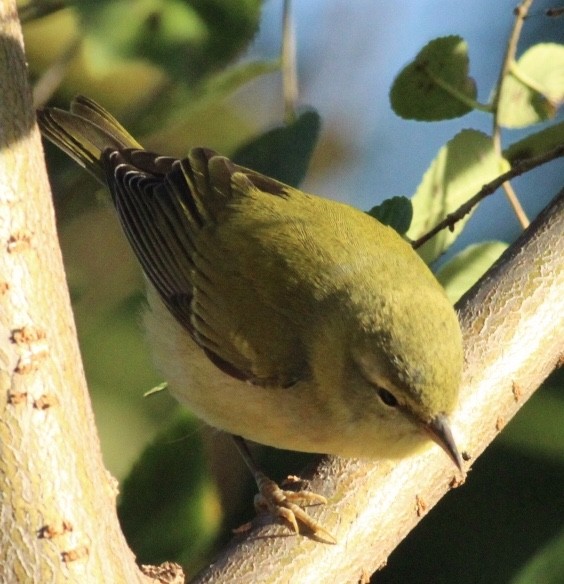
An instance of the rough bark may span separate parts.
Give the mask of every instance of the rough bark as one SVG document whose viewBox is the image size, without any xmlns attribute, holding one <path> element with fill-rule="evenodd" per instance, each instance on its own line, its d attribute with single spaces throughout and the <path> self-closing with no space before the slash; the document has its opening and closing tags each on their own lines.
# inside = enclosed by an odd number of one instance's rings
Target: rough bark
<svg viewBox="0 0 564 584">
<path fill-rule="evenodd" d="M 0 0 L 0 582 L 8 584 L 70 582 L 84 583 L 151 582 L 155 580 L 142 575 L 121 533 L 116 513 L 117 484 L 104 468 L 83 372 L 58 241 L 50 191 L 26 73 L 25 59 L 15 0 Z"/>
</svg>

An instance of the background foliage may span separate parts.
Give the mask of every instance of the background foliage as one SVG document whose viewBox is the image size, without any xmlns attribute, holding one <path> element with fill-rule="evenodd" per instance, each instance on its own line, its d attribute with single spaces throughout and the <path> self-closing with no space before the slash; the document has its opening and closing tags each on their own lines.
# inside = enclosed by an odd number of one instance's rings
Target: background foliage
<svg viewBox="0 0 564 584">
<path fill-rule="evenodd" d="M 380 109 L 350 112 L 341 78 L 324 77 L 327 102 L 341 103 L 337 116 L 320 97 L 318 104 L 302 98 L 292 123 L 284 125 L 279 82 L 278 40 L 281 2 L 202 0 L 152 0 L 80 1 L 48 14 L 50 2 L 21 6 L 26 17 L 26 47 L 38 101 L 66 107 L 71 97 L 83 92 L 109 108 L 147 148 L 181 157 L 191 146 L 206 145 L 291 184 L 305 183 L 309 190 L 337 196 L 363 207 L 414 239 L 521 157 L 539 154 L 564 141 L 564 126 L 558 108 L 564 96 L 564 51 L 551 19 L 545 16 L 540 2 L 525 25 L 526 42 L 517 55 L 518 74 L 505 78 L 497 121 L 505 128 L 524 128 L 518 133 L 503 134 L 502 151 L 495 150 L 491 137 L 493 79 L 473 78 L 472 46 L 480 37 L 465 39 L 444 20 L 440 37 L 421 44 L 395 63 L 395 81 L 389 80 L 391 106 L 398 117 L 422 121 L 455 120 L 424 125 L 402 120 L 413 136 L 398 146 L 384 131 L 368 150 L 363 132 L 347 133 L 356 115 L 366 126 L 379 125 Z M 252 484 L 239 485 L 230 479 L 246 476 L 230 447 L 177 405 L 165 391 L 144 399 L 143 394 L 163 381 L 153 369 L 138 326 L 143 305 L 142 277 L 103 192 L 84 172 L 49 147 L 48 153 L 61 237 L 84 358 L 107 464 L 122 483 L 120 514 L 125 531 L 141 563 L 179 560 L 191 574 L 232 529 L 251 516 Z M 533 398 L 476 465 L 465 486 L 449 496 L 400 547 L 374 582 L 564 582 L 564 434 L 563 374 L 559 374 Z M 455 301 L 496 258 L 517 234 L 517 226 L 500 213 L 488 218 L 480 209 L 451 232 L 446 231 L 421 249 Z M 298 47 L 324 35 L 338 54 L 359 36 L 331 1 L 325 10 L 335 17 L 316 33 L 305 27 L 298 11 Z M 403 196 L 381 203 L 399 192 L 386 192 L 389 176 L 410 175 L 417 164 L 417 135 L 425 135 L 430 126 L 440 128 L 420 173 L 406 188 L 414 207 Z M 264 465 L 276 479 L 299 470 L 309 457 L 264 449 Z M 366 69 L 367 50 L 345 65 L 358 72 L 356 92 L 378 80 L 379 68 Z M 562 182 L 561 163 L 546 194 L 522 188 L 525 208 L 538 210 Z M 389 15 L 375 3 L 360 3 L 359 18 L 374 19 L 385 38 Z M 504 32 L 492 31 L 496 65 L 501 65 L 513 4 L 506 2 Z M 343 178 L 352 169 L 361 174 L 365 193 L 340 194 Z M 370 184 L 365 181 L 382 162 L 381 150 L 391 151 L 393 163 Z M 311 74 L 312 62 L 303 54 L 299 66 Z M 334 56 L 317 53 L 321 70 Z M 468 18 L 481 18 L 474 6 L 455 9 L 469 11 Z"/>
</svg>

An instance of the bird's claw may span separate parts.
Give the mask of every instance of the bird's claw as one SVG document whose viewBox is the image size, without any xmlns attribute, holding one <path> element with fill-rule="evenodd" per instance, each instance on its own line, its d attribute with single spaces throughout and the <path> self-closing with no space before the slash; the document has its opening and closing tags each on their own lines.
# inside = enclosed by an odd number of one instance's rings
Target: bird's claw
<svg viewBox="0 0 564 584">
<path fill-rule="evenodd" d="M 336 539 L 318 522 L 308 515 L 302 506 L 318 505 L 327 503 L 327 499 L 320 495 L 305 490 L 297 491 L 283 490 L 273 481 L 261 473 L 261 476 L 255 477 L 260 491 L 255 497 L 254 501 L 257 512 L 267 511 L 290 526 L 294 533 L 299 534 L 299 522 L 315 535 L 327 540 L 331 543 L 336 543 Z"/>
</svg>

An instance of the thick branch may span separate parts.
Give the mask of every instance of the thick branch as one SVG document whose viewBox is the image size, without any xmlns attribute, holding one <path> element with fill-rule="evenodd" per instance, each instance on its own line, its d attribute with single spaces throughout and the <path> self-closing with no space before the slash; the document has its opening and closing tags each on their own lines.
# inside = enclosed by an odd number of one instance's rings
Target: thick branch
<svg viewBox="0 0 564 584">
<path fill-rule="evenodd" d="M 50 192 L 26 74 L 22 40 L 14 0 L 0 0 L 0 206 L 0 581 L 7 582 L 147 583 L 155 581 L 140 573 L 120 531 L 115 508 L 116 483 L 104 468 L 86 388 L 57 236 Z"/>
<path fill-rule="evenodd" d="M 520 238 L 458 304 L 465 342 L 466 363 L 460 405 L 453 419 L 454 433 L 463 450 L 475 460 L 554 368 L 564 353 L 564 241 L 564 190 Z M 435 503 L 461 480 L 453 472 L 451 463 L 436 445 L 419 455 L 396 463 L 382 462 L 376 463 L 330 458 L 323 460 L 311 482 L 311 488 L 329 499 L 329 505 L 310 511 L 337 539 L 337 545 L 328 545 L 302 537 L 289 536 L 283 526 L 260 526 L 242 537 L 236 538 L 194 582 L 198 584 L 257 582 L 279 583 L 356 582 L 385 563 L 389 554 Z"/>
</svg>

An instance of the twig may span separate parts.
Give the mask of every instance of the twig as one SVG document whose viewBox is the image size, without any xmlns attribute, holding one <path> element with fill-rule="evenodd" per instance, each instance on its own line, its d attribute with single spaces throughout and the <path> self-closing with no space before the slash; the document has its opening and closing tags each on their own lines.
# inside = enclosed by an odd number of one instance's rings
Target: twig
<svg viewBox="0 0 564 584">
<path fill-rule="evenodd" d="M 533 0 L 524 0 L 521 4 L 515 8 L 515 21 L 508 42 L 492 103 L 493 117 L 493 124 L 492 137 L 495 151 L 500 156 L 502 151 L 501 142 L 501 135 L 499 121 L 499 107 L 501 92 L 504 80 L 511 72 L 512 65 L 515 60 L 518 42 L 524 23 Z M 529 225 L 529 220 L 517 196 L 510 185 L 502 184 L 508 200 L 522 227 L 525 228 Z"/>
<path fill-rule="evenodd" d="M 517 162 L 510 170 L 483 186 L 481 190 L 455 211 L 447 215 L 444 220 L 439 223 L 430 231 L 418 239 L 412 242 L 414 249 L 416 249 L 425 243 L 445 228 L 453 229 L 456 222 L 460 220 L 467 214 L 482 200 L 493 193 L 501 186 L 509 180 L 559 157 L 564 156 L 564 144 L 559 146 L 543 154 Z"/>
<path fill-rule="evenodd" d="M 291 13 L 291 0 L 284 0 L 283 11 L 283 31 L 281 60 L 285 119 L 286 123 L 290 123 L 294 121 L 296 117 L 296 106 L 298 98 L 298 89 L 296 59 L 296 45 L 294 29 Z"/>
</svg>

